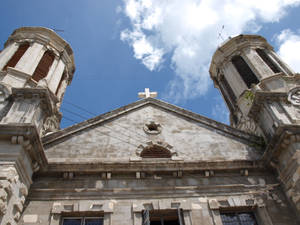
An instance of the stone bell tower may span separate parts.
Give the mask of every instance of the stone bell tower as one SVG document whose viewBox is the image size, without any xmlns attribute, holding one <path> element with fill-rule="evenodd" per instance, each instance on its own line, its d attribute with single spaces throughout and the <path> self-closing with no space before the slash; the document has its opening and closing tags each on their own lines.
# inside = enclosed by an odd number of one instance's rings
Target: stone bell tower
<svg viewBox="0 0 300 225">
<path fill-rule="evenodd" d="M 12 225 L 17 223 L 20 217 L 28 190 L 32 182 L 32 175 L 35 171 L 44 169 L 47 165 L 47 160 L 44 154 L 41 137 L 58 129 L 61 116 L 59 110 L 67 85 L 71 82 L 75 68 L 72 50 L 68 44 L 52 30 L 40 27 L 23 27 L 14 31 L 5 44 L 3 49 L 0 53 L 0 225 L 4 224 L 8 224 Z"/>
<path fill-rule="evenodd" d="M 68 44 L 54 32 L 49 29 L 38 27 L 23 27 L 14 31 L 5 44 L 5 47 L 0 54 L 0 96 L 1 100 L 0 117 L 0 123 L 4 124 L 17 123 L 30 123 L 35 124 L 41 135 L 59 129 L 59 123 L 61 116 L 59 112 L 59 108 L 67 85 L 71 82 L 75 68 L 72 50 Z"/>
<path fill-rule="evenodd" d="M 300 214 L 300 74 L 294 72 L 282 61 L 263 37 L 255 35 L 240 35 L 229 40 L 219 47 L 213 56 L 210 68 L 210 73 L 215 85 L 220 91 L 230 111 L 230 119 L 231 125 L 242 130 L 262 136 L 266 143 L 266 150 L 264 154 L 263 159 L 266 163 L 276 169 L 283 184 L 285 191 L 295 208 Z"/>
</svg>

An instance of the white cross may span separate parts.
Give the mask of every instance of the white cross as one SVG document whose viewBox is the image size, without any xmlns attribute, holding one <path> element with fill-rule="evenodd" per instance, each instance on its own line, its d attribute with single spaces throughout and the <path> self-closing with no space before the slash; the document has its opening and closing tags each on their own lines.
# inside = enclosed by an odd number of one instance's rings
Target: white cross
<svg viewBox="0 0 300 225">
<path fill-rule="evenodd" d="M 138 95 L 139 98 L 149 98 L 149 97 L 153 98 L 157 97 L 157 92 L 150 92 L 150 89 L 149 88 L 145 88 L 145 92 L 139 92 Z"/>
</svg>

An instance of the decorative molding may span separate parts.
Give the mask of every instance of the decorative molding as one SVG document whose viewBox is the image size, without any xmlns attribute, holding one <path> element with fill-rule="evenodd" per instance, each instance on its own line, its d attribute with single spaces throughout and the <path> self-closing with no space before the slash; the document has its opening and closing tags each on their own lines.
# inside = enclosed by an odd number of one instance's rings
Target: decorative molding
<svg viewBox="0 0 300 225">
<path fill-rule="evenodd" d="M 148 200 L 140 201 L 133 203 L 132 204 L 132 209 L 133 215 L 134 225 L 138 225 L 142 224 L 142 211 L 145 210 L 175 210 L 182 209 L 183 213 L 188 213 L 188 215 L 184 216 L 183 221 L 184 219 L 184 224 L 189 224 L 187 220 L 191 219 L 190 218 L 189 212 L 192 210 L 192 205 L 190 201 L 188 200 L 178 200 L 164 199 L 162 200 Z"/>
<path fill-rule="evenodd" d="M 12 225 L 13 224 L 19 221 L 22 212 L 26 197 L 28 193 L 28 187 L 21 182 L 20 178 L 20 174 L 18 170 L 13 166 L 15 165 L 0 164 L 0 216 L 2 224 L 8 224 L 9 221 Z"/>
<path fill-rule="evenodd" d="M 145 146 L 140 144 L 136 150 L 136 155 L 139 157 L 141 157 L 143 151 L 146 150 L 157 147 L 162 149 L 166 149 L 164 150 L 169 151 L 171 157 L 176 156 L 177 156 L 177 152 L 172 148 L 174 147 L 165 142 L 161 141 L 151 141 L 146 143 L 147 145 Z"/>
<path fill-rule="evenodd" d="M 59 120 L 58 120 L 56 115 L 51 115 L 53 116 L 50 116 L 46 118 L 45 119 L 43 125 L 42 130 L 41 132 L 42 136 L 47 135 L 49 133 L 55 132 L 55 131 L 59 130 L 60 125 L 59 124 Z"/>
<path fill-rule="evenodd" d="M 103 201 L 95 200 L 91 201 L 87 200 L 80 200 L 78 201 L 62 201 L 54 202 L 51 210 L 51 214 L 50 225 L 59 225 L 61 218 L 62 217 L 64 213 L 81 212 L 88 212 L 103 213 L 104 215 L 104 225 L 112 225 L 112 222 L 111 215 L 114 211 L 115 200 L 107 200 Z"/>
<path fill-rule="evenodd" d="M 16 99 L 25 99 L 38 98 L 41 100 L 40 105 L 41 108 L 49 115 L 53 115 L 55 112 L 54 104 L 58 102 L 57 98 L 53 95 L 51 95 L 51 92 L 44 88 L 12 88 L 12 97 Z"/>
<path fill-rule="evenodd" d="M 298 108 L 300 105 L 300 87 L 298 86 L 292 89 L 288 92 L 288 101 L 294 106 Z"/>
<path fill-rule="evenodd" d="M 155 160 L 142 160 L 141 157 L 136 156 L 125 161 L 116 163 L 115 161 L 94 161 L 95 164 L 81 162 L 65 163 L 49 162 L 47 169 L 50 172 L 56 172 L 58 173 L 66 171 L 80 172 L 84 171 L 89 172 L 105 172 L 110 171 L 117 174 L 125 170 L 129 172 L 146 171 L 161 171 L 166 170 L 166 161 L 154 159 Z M 264 161 L 247 161 L 243 160 L 237 161 L 238 160 L 232 161 L 186 161 L 182 160 L 178 161 L 172 160 L 168 160 L 168 171 L 176 171 L 180 170 L 184 171 L 197 170 L 201 171 L 208 170 L 220 170 L 226 171 L 230 170 L 251 169 L 255 169 L 264 168 Z"/>
<path fill-rule="evenodd" d="M 273 225 L 272 221 L 266 209 L 266 207 L 264 201 L 261 197 L 256 197 L 248 195 L 243 195 L 241 196 L 236 196 L 226 197 L 215 199 L 209 199 L 208 201 L 209 207 L 212 211 L 212 218 L 215 225 L 221 225 L 223 224 L 221 218 L 220 212 L 223 210 L 235 210 L 239 211 L 241 209 L 247 209 L 253 211 L 253 212 L 257 218 L 255 219 L 258 219 L 263 222 L 263 224 L 269 225 Z"/>
</svg>

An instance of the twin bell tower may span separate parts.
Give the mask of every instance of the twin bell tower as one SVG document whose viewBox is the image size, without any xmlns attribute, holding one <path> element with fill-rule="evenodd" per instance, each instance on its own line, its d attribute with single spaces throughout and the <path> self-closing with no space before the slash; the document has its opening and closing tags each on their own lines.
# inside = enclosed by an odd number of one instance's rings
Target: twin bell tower
<svg viewBox="0 0 300 225">
<path fill-rule="evenodd" d="M 0 55 L 0 97 L 1 101 L 0 114 L 0 124 L 34 124 L 41 136 L 59 129 L 59 124 L 61 117 L 59 110 L 60 105 L 67 86 L 71 82 L 75 68 L 73 54 L 71 47 L 60 37 L 56 33 L 49 29 L 38 27 L 24 27 L 14 31 L 5 44 L 5 47 Z"/>
<path fill-rule="evenodd" d="M 59 129 L 61 114 L 59 110 L 66 88 L 72 80 L 75 69 L 73 54 L 72 50 L 68 43 L 51 30 L 39 27 L 23 27 L 14 31 L 5 44 L 4 48 L 0 53 L 0 186 L 1 190 L 0 207 L 0 214 L 3 218 L 3 224 L 15 224 L 10 222 L 13 214 L 14 221 L 19 221 L 26 197 L 32 181 L 32 174 L 37 171 L 47 171 L 48 162 L 46 158 L 42 141 L 42 137 Z M 268 168 L 277 173 L 286 195 L 297 212 L 300 213 L 300 74 L 294 72 L 282 61 L 263 37 L 255 35 L 240 35 L 229 40 L 217 49 L 212 59 L 210 70 L 210 74 L 215 85 L 220 91 L 230 111 L 230 122 L 233 127 L 262 137 L 262 142 L 265 146 L 263 156 L 258 163 L 263 163 Z"/>
<path fill-rule="evenodd" d="M 284 187 L 286 194 L 300 213 L 300 74 L 293 72 L 291 68 L 282 61 L 263 37 L 255 35 L 240 35 L 229 40 L 217 49 L 212 59 L 210 69 L 210 73 L 215 85 L 220 91 L 230 111 L 230 121 L 232 126 L 250 133 L 258 135 L 263 137 L 266 147 L 263 158 L 264 163 L 268 166 L 275 168 Z"/>
</svg>

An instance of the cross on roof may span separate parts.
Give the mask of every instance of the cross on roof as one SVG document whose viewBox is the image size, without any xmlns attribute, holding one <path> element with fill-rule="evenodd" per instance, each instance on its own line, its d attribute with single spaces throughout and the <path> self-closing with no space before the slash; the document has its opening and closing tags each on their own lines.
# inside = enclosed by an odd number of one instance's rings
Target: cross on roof
<svg viewBox="0 0 300 225">
<path fill-rule="evenodd" d="M 157 92 L 150 92 L 150 89 L 149 88 L 145 88 L 145 92 L 139 92 L 138 95 L 139 98 L 149 98 L 149 97 L 153 98 L 157 97 Z"/>
</svg>

